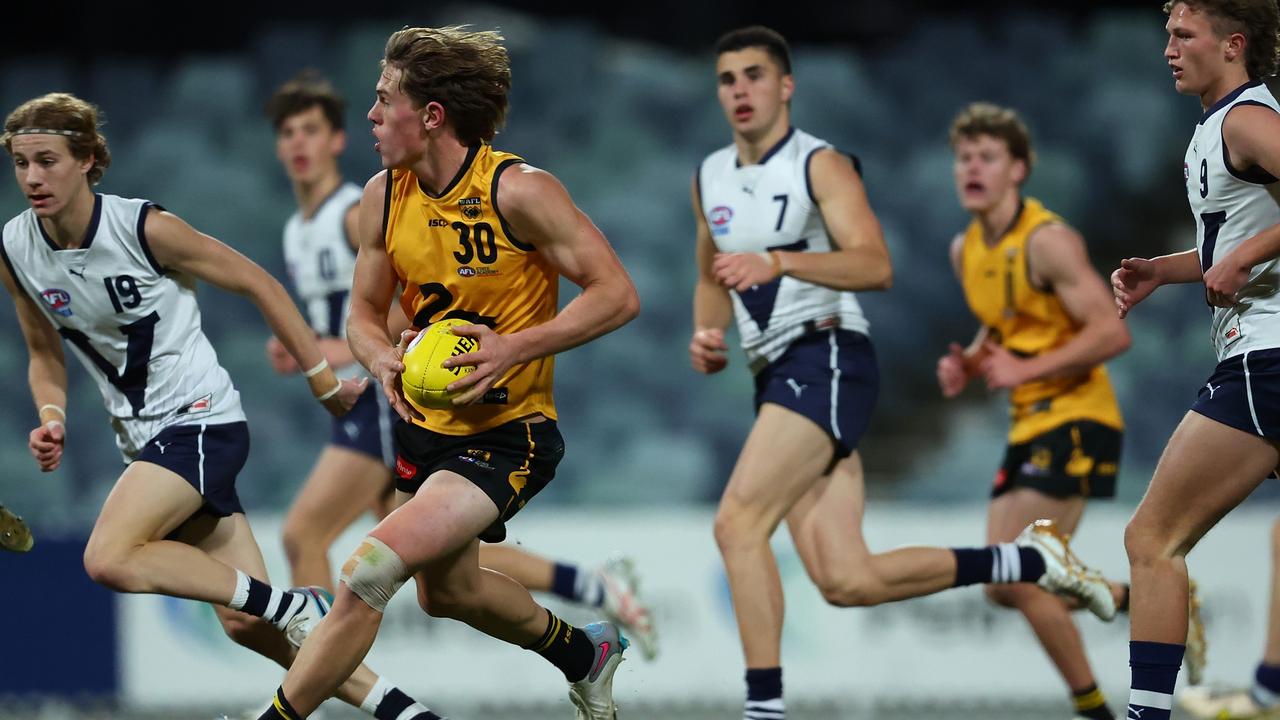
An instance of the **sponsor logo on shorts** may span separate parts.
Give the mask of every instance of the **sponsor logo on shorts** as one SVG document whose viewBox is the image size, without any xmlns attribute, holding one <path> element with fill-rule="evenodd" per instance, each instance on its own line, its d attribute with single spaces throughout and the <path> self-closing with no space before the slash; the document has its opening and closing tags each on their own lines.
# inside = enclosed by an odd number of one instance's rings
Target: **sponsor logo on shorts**
<svg viewBox="0 0 1280 720">
<path fill-rule="evenodd" d="M 398 454 L 396 460 L 395 470 L 398 477 L 402 479 L 408 480 L 413 478 L 417 472 L 418 468 Z"/>
<path fill-rule="evenodd" d="M 494 466 L 482 460 L 465 455 L 458 455 L 457 459 L 464 462 L 470 463 L 482 469 L 491 471 L 494 470 Z"/>
<path fill-rule="evenodd" d="M 486 450 L 474 449 L 467 449 L 466 455 L 481 461 L 488 462 L 491 458 L 491 452 Z"/>
<path fill-rule="evenodd" d="M 73 314 L 70 307 L 71 301 L 71 296 L 67 291 L 55 288 L 50 288 L 41 292 L 41 296 L 52 312 L 64 317 L 69 317 Z"/>
</svg>

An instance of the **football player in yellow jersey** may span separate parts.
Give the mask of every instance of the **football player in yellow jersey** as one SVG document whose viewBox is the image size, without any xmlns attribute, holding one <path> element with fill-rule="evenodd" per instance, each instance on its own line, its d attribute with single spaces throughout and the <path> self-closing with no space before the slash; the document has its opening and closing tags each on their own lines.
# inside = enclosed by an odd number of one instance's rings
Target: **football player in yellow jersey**
<svg viewBox="0 0 1280 720">
<path fill-rule="evenodd" d="M 551 479 L 564 449 L 551 396 L 551 356 L 615 329 L 638 314 L 639 301 L 629 277 L 605 239 L 554 177 L 488 145 L 504 120 L 511 74 L 499 34 L 450 28 L 404 28 L 389 38 L 370 118 L 384 168 L 366 186 L 359 217 L 360 245 L 347 335 L 354 355 L 380 381 L 402 420 L 396 427 L 398 509 L 380 523 L 346 562 L 333 610 L 311 635 L 263 718 L 305 718 L 359 662 L 373 642 L 388 600 L 410 576 L 417 580 L 419 604 L 432 616 L 457 618 L 492 636 L 539 653 L 565 673 L 579 718 L 602 720 L 615 717 L 610 683 L 627 643 L 611 622 L 573 628 L 536 603 L 523 585 L 478 563 L 480 541 L 504 537 L 506 521 Z M 481 350 L 452 358 L 451 364 L 477 367 L 453 389 L 463 389 L 452 410 L 416 412 L 399 390 L 405 335 L 397 345 L 384 322 L 398 283 L 405 288 L 401 303 L 418 328 L 445 317 L 464 317 L 477 323 L 455 331 L 479 340 Z M 557 313 L 556 285 L 561 274 L 582 288 L 581 294 Z"/>
<path fill-rule="evenodd" d="M 1028 131 L 1014 110 L 976 102 L 961 112 L 951 127 L 956 186 L 962 206 L 974 216 L 970 226 L 952 241 L 950 257 L 970 307 L 983 326 L 967 350 L 955 342 L 938 364 L 938 379 L 945 398 L 957 397 L 971 379 L 981 378 L 990 390 L 1010 389 L 1012 424 L 1005 459 L 997 474 L 988 516 L 988 542 L 1008 542 L 1030 521 L 1051 518 L 1064 533 L 1074 533 L 1089 498 L 1113 497 L 1121 447 L 1122 419 L 1102 362 L 1123 352 L 1130 344 L 1128 331 L 1115 315 L 1106 285 L 1091 264 L 1083 238 L 1060 218 L 1021 192 L 1035 160 Z M 989 599 L 1022 612 L 1076 698 L 1077 717 L 1113 719 L 1097 686 L 1067 602 L 1032 585 L 986 585 Z M 1118 606 L 1123 607 L 1127 588 L 1112 582 Z"/>
</svg>

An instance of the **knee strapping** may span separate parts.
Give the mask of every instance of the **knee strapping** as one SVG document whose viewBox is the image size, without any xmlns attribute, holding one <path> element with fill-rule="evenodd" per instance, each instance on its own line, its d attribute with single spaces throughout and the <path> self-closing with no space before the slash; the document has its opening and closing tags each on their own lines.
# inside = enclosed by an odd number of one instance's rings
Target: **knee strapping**
<svg viewBox="0 0 1280 720">
<path fill-rule="evenodd" d="M 340 579 L 354 593 L 375 610 L 384 612 L 388 602 L 406 581 L 409 573 L 402 559 L 388 545 L 373 537 L 366 537 L 359 547 L 343 566 Z"/>
</svg>

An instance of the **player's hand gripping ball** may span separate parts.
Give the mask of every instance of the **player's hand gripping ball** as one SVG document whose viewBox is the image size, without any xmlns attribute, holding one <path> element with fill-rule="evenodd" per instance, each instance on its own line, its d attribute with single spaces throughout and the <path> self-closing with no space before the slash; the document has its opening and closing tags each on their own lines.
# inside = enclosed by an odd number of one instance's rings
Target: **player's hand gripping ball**
<svg viewBox="0 0 1280 720">
<path fill-rule="evenodd" d="M 454 335 L 451 328 L 473 324 L 463 319 L 445 319 L 431 325 L 416 336 L 406 349 L 402 361 L 405 366 L 402 376 L 402 387 L 406 399 L 418 409 L 426 408 L 443 409 L 452 407 L 452 400 L 461 392 L 450 392 L 446 389 L 448 385 L 474 371 L 473 365 L 444 368 L 441 363 L 448 358 L 479 350 L 479 343 L 475 338 Z"/>
</svg>

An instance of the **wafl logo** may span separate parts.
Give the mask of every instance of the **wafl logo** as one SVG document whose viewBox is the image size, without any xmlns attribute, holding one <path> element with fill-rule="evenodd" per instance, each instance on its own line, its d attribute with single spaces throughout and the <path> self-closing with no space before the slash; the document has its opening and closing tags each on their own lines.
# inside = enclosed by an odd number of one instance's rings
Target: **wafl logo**
<svg viewBox="0 0 1280 720">
<path fill-rule="evenodd" d="M 66 291 L 61 289 L 51 288 L 42 292 L 41 296 L 53 312 L 64 317 L 69 317 L 73 314 L 70 308 L 71 300 L 70 294 Z"/>
<path fill-rule="evenodd" d="M 711 210 L 708 217 L 713 235 L 723 235 L 729 233 L 729 224 L 734 214 L 731 208 L 727 206 L 717 206 Z"/>
</svg>

